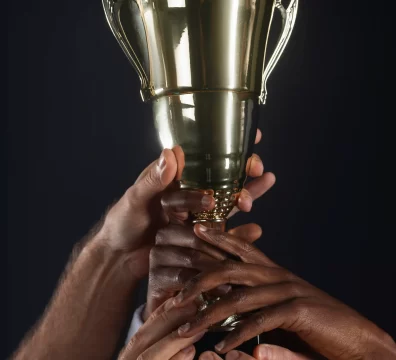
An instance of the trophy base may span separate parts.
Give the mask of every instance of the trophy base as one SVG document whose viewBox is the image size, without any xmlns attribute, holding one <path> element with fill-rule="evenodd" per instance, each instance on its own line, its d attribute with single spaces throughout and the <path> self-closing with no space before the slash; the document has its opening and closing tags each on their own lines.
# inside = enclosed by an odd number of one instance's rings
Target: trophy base
<svg viewBox="0 0 396 360">
<path fill-rule="evenodd" d="M 236 205 L 240 194 L 241 189 L 234 188 L 232 189 L 225 189 L 213 191 L 214 190 L 203 190 L 205 193 L 213 195 L 215 202 L 215 207 L 214 209 L 193 214 L 193 223 L 201 223 L 210 228 L 214 228 L 225 232 L 225 223 L 229 214 Z"/>
</svg>

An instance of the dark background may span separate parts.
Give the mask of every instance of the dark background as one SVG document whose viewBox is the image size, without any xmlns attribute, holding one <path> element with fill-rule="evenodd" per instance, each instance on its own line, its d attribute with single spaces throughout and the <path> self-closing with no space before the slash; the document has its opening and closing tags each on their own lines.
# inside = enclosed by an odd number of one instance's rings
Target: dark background
<svg viewBox="0 0 396 360">
<path fill-rule="evenodd" d="M 256 203 L 251 214 L 238 216 L 232 224 L 256 220 L 265 232 L 259 246 L 273 259 L 356 309 L 395 336 L 396 332 L 394 306 L 396 299 L 394 292 L 395 263 L 393 259 L 391 222 L 384 220 L 382 173 L 377 171 L 379 136 L 378 127 L 386 116 L 382 107 L 384 74 L 384 42 L 381 13 L 368 2 L 302 0 L 295 31 L 284 56 L 270 78 L 268 103 L 263 109 L 259 126 L 263 132 L 263 141 L 255 150 L 264 160 L 266 168 L 277 175 L 277 185 Z M 107 26 L 99 0 L 69 1 L 20 0 L 8 3 L 8 116 L 7 139 L 8 182 L 7 293 L 7 354 L 15 349 L 22 336 L 38 319 L 50 297 L 73 246 L 100 217 L 107 206 L 130 186 L 141 170 L 160 153 L 151 117 L 151 108 L 140 101 L 138 79 Z"/>
</svg>

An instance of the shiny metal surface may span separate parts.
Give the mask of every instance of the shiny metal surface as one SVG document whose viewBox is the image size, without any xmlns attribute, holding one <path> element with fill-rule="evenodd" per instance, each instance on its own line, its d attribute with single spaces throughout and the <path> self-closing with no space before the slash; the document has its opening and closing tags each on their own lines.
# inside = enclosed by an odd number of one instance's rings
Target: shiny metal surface
<svg viewBox="0 0 396 360">
<path fill-rule="evenodd" d="M 284 8 L 282 4 L 282 0 L 276 0 L 275 3 L 276 8 L 279 9 L 282 19 L 282 31 L 275 49 L 274 52 L 268 62 L 263 68 L 263 71 L 261 87 L 261 93 L 259 99 L 260 104 L 265 104 L 267 96 L 267 88 L 266 86 L 269 76 L 273 70 L 282 54 L 290 38 L 293 29 L 295 24 L 297 13 L 298 4 L 298 0 L 291 0 L 287 9 Z"/>
<path fill-rule="evenodd" d="M 298 0 L 291 0 L 287 10 L 282 7 L 281 0 L 102 0 L 107 20 L 117 40 L 140 77 L 141 83 L 141 94 L 144 101 L 152 100 L 155 120 L 162 146 L 168 148 L 181 144 L 186 156 L 186 166 L 182 176 L 181 187 L 212 191 L 216 199 L 216 209 L 211 212 L 196 214 L 196 221 L 221 221 L 225 219 L 235 203 L 246 176 L 245 169 L 247 160 L 251 153 L 257 122 L 257 105 L 265 103 L 267 79 L 287 44 L 295 19 Z M 274 9 L 280 9 L 283 21 L 282 32 L 273 55 L 264 67 L 266 46 Z"/>
<path fill-rule="evenodd" d="M 264 104 L 267 97 L 266 83 L 270 74 L 280 57 L 288 41 L 296 19 L 298 0 L 291 0 L 287 9 L 282 6 L 281 0 L 102 0 L 107 20 L 114 35 L 139 76 L 141 83 L 141 95 L 144 101 L 152 100 L 155 124 L 163 147 L 167 149 L 179 144 L 183 149 L 185 156 L 185 166 L 180 182 L 181 188 L 196 189 L 214 194 L 217 207 L 212 211 L 194 214 L 196 222 L 204 222 L 209 227 L 225 230 L 225 219 L 235 205 L 246 177 L 246 163 L 252 152 L 257 125 L 259 104 Z M 282 17 L 282 30 L 273 54 L 265 65 L 267 43 L 270 27 L 275 9 L 279 10 Z M 231 331 L 243 319 L 237 314 L 212 327 L 212 331 Z M 202 310 L 213 301 L 202 296 Z"/>
<path fill-rule="evenodd" d="M 209 190 L 214 192 L 217 207 L 214 211 L 197 214 L 197 221 L 215 220 L 220 221 L 225 218 L 232 209 L 238 193 L 242 187 L 246 176 L 245 169 L 247 160 L 252 152 L 257 125 L 258 111 L 258 103 L 254 94 L 228 91 L 211 92 L 207 91 L 187 94 L 161 97 L 153 101 L 154 119 L 163 148 L 171 148 L 176 145 L 180 145 L 184 149 L 185 159 L 185 166 L 180 183 L 182 188 Z"/>
<path fill-rule="evenodd" d="M 298 0 L 292 0 L 286 11 L 279 0 L 103 0 L 106 17 L 113 32 L 127 56 L 134 66 L 142 82 L 142 96 L 144 100 L 167 94 L 207 90 L 222 90 L 245 91 L 257 93 L 265 92 L 265 83 L 281 54 L 287 42 L 294 24 Z M 278 46 L 265 69 L 263 65 L 268 35 L 275 7 L 280 10 L 284 24 Z"/>
</svg>

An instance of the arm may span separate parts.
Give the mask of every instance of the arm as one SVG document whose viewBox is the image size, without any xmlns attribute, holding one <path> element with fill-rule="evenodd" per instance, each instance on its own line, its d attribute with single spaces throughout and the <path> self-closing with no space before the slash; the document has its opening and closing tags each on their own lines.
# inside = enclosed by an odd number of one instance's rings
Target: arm
<svg viewBox="0 0 396 360">
<path fill-rule="evenodd" d="M 295 334 L 318 353 L 331 360 L 396 360 L 396 344 L 388 334 L 373 323 L 349 307 L 274 263 L 259 250 L 240 237 L 195 225 L 194 230 L 196 235 L 206 242 L 240 258 L 242 261 L 227 260 L 218 264 L 217 269 L 204 271 L 191 280 L 175 299 L 174 304 L 183 306 L 203 292 L 206 292 L 225 283 L 230 283 L 244 286 L 233 290 L 225 295 L 218 301 L 199 313 L 193 323 L 187 323 L 179 328 L 179 334 L 190 337 L 205 328 L 236 313 L 255 312 L 245 319 L 243 323 L 230 333 L 215 347 L 218 352 L 224 354 L 254 336 L 279 328 Z M 267 347 L 262 349 L 273 355 L 275 350 Z M 274 354 L 270 359 L 277 359 Z"/>
<path fill-rule="evenodd" d="M 55 294 L 42 319 L 36 328 L 32 330 L 24 340 L 15 355 L 15 360 L 30 359 L 76 359 L 99 358 L 107 359 L 111 358 L 128 315 L 133 292 L 136 287 L 137 281 L 129 270 L 129 254 L 113 251 L 100 243 L 97 239 L 93 239 L 83 249 L 74 262 L 65 273 Z"/>
<path fill-rule="evenodd" d="M 172 304 L 172 298 L 164 303 L 152 313 L 146 322 L 130 340 L 121 352 L 118 360 L 125 360 L 147 359 L 152 360 L 193 360 L 195 353 L 195 349 L 193 345 L 196 342 L 205 334 L 206 330 L 199 333 L 190 338 L 183 338 L 178 335 L 177 328 L 181 324 L 193 318 L 198 310 L 196 304 L 190 304 L 185 307 L 179 308 L 174 308 Z"/>
<path fill-rule="evenodd" d="M 81 359 L 98 358 L 109 359 L 114 353 L 122 331 L 128 318 L 131 299 L 138 280 L 142 279 L 148 273 L 149 253 L 154 244 L 155 235 L 158 230 L 169 223 L 169 215 L 180 210 L 188 199 L 182 197 L 182 203 L 177 197 L 174 202 L 168 201 L 166 210 L 161 208 L 160 199 L 173 183 L 178 169 L 177 151 L 165 149 L 159 159 L 151 164 L 144 170 L 135 183 L 110 210 L 104 219 L 103 224 L 68 267 L 43 317 L 25 338 L 14 355 L 14 359 Z M 215 206 L 212 196 L 206 203 L 206 211 Z M 245 196 L 250 197 L 248 190 Z"/>
<path fill-rule="evenodd" d="M 145 276 L 148 270 L 148 255 L 154 241 L 154 232 L 163 225 L 161 221 L 164 215 L 158 201 L 157 207 L 154 202 L 173 181 L 177 168 L 177 162 L 173 151 L 165 149 L 162 154 L 161 158 L 146 168 L 136 182 L 110 210 L 99 228 L 88 240 L 66 269 L 51 301 L 43 317 L 24 339 L 14 355 L 16 360 L 29 359 L 90 359 L 95 358 L 110 359 L 116 350 L 119 339 L 128 318 L 132 296 L 138 280 Z"/>
</svg>

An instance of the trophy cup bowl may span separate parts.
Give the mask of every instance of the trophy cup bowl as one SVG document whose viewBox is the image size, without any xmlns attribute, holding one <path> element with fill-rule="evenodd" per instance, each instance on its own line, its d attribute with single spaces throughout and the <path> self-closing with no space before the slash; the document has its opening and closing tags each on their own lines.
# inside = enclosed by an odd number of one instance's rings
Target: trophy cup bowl
<svg viewBox="0 0 396 360">
<path fill-rule="evenodd" d="M 103 5 L 108 23 L 116 39 L 138 74 L 141 82 L 141 98 L 152 103 L 155 124 L 163 149 L 180 145 L 184 153 L 185 166 L 179 182 L 180 188 L 203 191 L 214 196 L 216 204 L 213 210 L 193 214 L 193 221 L 224 230 L 227 217 L 235 205 L 246 178 L 247 160 L 252 154 L 260 105 L 265 103 L 267 95 L 266 87 L 267 79 L 280 57 L 289 39 L 296 19 L 298 0 L 291 0 L 286 9 L 280 0 L 103 0 Z M 281 33 L 272 56 L 266 61 L 266 50 L 271 23 L 276 9 L 280 12 L 282 19 Z M 222 324 L 224 329 L 233 329 L 238 317 L 231 317 Z"/>
</svg>

